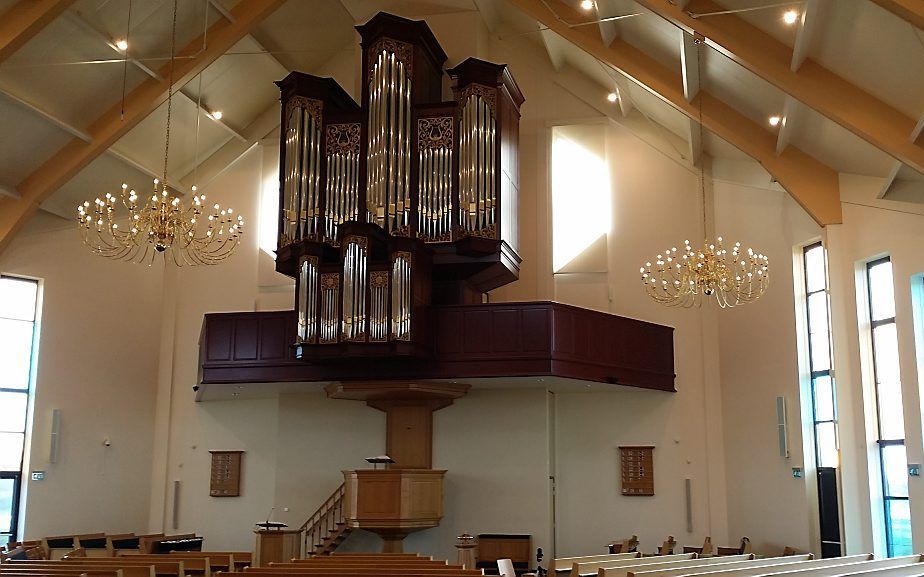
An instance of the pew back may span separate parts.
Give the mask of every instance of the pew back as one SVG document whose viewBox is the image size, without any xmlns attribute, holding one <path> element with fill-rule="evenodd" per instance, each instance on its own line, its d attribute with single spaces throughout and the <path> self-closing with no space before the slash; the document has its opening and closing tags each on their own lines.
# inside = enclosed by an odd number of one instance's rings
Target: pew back
<svg viewBox="0 0 924 577">
<path fill-rule="evenodd" d="M 718 569 L 732 569 L 750 567 L 777 567 L 809 560 L 814 557 L 810 554 L 804 554 L 784 557 L 739 560 L 733 557 L 714 558 L 719 560 L 714 566 Z M 659 568 L 652 566 L 647 566 L 627 571 L 627 577 L 678 577 L 690 574 L 690 567 L 670 568 Z"/>
<path fill-rule="evenodd" d="M 660 569 L 665 570 L 682 568 L 683 569 L 691 569 L 721 564 L 727 559 L 731 559 L 741 561 L 754 559 L 754 555 L 739 555 L 736 556 L 697 558 L 688 560 L 666 561 L 662 561 L 663 557 L 653 557 L 640 559 L 638 564 L 631 565 L 613 568 L 602 568 L 598 570 L 598 577 L 627 577 L 628 572 L 633 570 L 640 571 L 645 569 L 654 570 Z"/>
<path fill-rule="evenodd" d="M 842 566 L 860 563 L 886 564 L 893 567 L 896 562 L 890 559 L 874 560 L 873 556 L 868 554 L 862 554 L 838 558 L 818 559 L 785 564 L 781 567 L 775 568 L 767 565 L 732 568 L 725 568 L 721 565 L 710 568 L 699 568 L 684 575 L 688 577 L 696 576 L 701 577 L 755 577 L 763 575 L 776 574 L 789 575 L 794 572 L 805 572 L 806 576 L 813 570 L 820 570 L 828 568 L 840 568 L 842 574 L 850 571 Z"/>
<path fill-rule="evenodd" d="M 575 563 L 586 563 L 604 561 L 613 561 L 640 557 L 640 553 L 636 552 L 630 553 L 622 553 L 597 555 L 574 557 L 566 557 L 554 559 L 551 564 L 551 571 L 570 571 Z"/>
<path fill-rule="evenodd" d="M 582 563 L 575 563 L 572 568 L 571 577 L 578 577 L 581 575 L 596 575 L 601 568 L 611 568 L 626 567 L 638 564 L 640 562 L 649 562 L 653 557 L 648 558 L 632 558 L 613 561 L 592 562 Z M 660 556 L 656 558 L 662 562 L 670 561 L 691 560 L 697 558 L 696 553 L 689 553 L 687 554 L 681 554 Z"/>
</svg>

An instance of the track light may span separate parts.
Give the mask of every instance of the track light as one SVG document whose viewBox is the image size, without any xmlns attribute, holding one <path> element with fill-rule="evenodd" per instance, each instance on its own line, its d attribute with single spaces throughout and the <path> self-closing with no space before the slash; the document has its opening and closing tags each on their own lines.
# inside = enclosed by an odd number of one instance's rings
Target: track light
<svg viewBox="0 0 924 577">
<path fill-rule="evenodd" d="M 217 110 L 206 113 L 211 117 L 211 118 L 217 121 L 222 119 L 223 115 L 222 111 L 218 110 Z"/>
<path fill-rule="evenodd" d="M 580 4 L 580 6 L 583 10 L 588 11 L 593 9 L 595 5 L 594 1 L 592 0 L 582 0 Z"/>
<path fill-rule="evenodd" d="M 782 121 L 782 117 L 775 115 L 769 117 L 768 122 L 771 126 L 775 127 L 779 125 Z"/>
<path fill-rule="evenodd" d="M 116 49 L 117 47 L 120 51 L 124 52 L 126 51 L 128 47 L 128 43 L 126 39 L 117 39 L 115 42 Z"/>
<path fill-rule="evenodd" d="M 610 92 L 607 96 L 607 100 L 612 103 L 614 103 L 618 100 L 619 96 L 616 92 Z"/>
<path fill-rule="evenodd" d="M 799 12 L 793 9 L 785 11 L 783 15 L 783 20 L 785 24 L 790 25 L 795 24 L 799 16 Z"/>
</svg>

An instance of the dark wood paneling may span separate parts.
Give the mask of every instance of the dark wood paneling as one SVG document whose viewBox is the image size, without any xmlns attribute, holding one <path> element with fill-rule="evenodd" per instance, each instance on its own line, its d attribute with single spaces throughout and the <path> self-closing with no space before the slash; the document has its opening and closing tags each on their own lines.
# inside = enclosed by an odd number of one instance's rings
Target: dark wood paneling
<svg viewBox="0 0 924 577">
<path fill-rule="evenodd" d="M 201 345 L 202 383 L 222 383 L 396 379 L 440 379 L 485 377 L 552 376 L 661 390 L 674 391 L 673 328 L 556 303 L 534 302 L 441 306 L 433 307 L 433 354 L 424 358 L 403 358 L 391 343 L 359 344 L 339 351 L 337 358 L 296 360 L 293 351 L 295 316 L 293 311 L 208 314 L 205 318 Z M 316 352 L 323 353 L 325 345 L 305 345 Z"/>
</svg>

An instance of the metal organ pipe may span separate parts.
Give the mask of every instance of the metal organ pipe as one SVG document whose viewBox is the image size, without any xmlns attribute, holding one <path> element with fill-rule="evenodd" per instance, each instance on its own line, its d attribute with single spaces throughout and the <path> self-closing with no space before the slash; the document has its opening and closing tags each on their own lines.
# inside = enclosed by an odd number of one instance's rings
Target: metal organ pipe
<svg viewBox="0 0 924 577">
<path fill-rule="evenodd" d="M 327 127 L 327 183 L 325 193 L 327 212 L 326 238 L 336 240 L 339 225 L 347 221 L 358 219 L 358 200 L 359 144 L 360 124 L 334 124 Z"/>
<path fill-rule="evenodd" d="M 491 109 L 487 102 L 478 94 L 471 94 L 465 99 L 460 126 L 460 210 L 461 224 L 466 231 L 475 232 L 487 229 L 495 222 L 496 187 L 495 178 L 496 134 L 496 123 Z"/>
<path fill-rule="evenodd" d="M 409 224 L 410 196 L 410 82 L 405 64 L 396 58 L 393 52 L 383 50 L 376 56 L 371 75 L 369 97 L 367 174 L 367 209 L 369 221 L 378 224 L 389 232 L 400 232 Z"/>
</svg>

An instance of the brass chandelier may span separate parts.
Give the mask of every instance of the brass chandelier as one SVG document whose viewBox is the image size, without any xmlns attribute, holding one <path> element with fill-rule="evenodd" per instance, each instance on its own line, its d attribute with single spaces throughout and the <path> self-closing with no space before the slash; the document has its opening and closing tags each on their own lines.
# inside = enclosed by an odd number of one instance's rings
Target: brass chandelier
<svg viewBox="0 0 924 577">
<path fill-rule="evenodd" d="M 120 194 L 107 193 L 93 202 L 87 201 L 77 206 L 77 218 L 84 241 L 94 253 L 112 259 L 139 263 L 152 261 L 157 253 L 168 253 L 176 266 L 217 264 L 230 256 L 238 244 L 243 233 L 244 219 L 230 208 L 222 209 L 218 203 L 207 209 L 205 194 L 197 194 L 197 187 L 193 185 L 191 198 L 185 204 L 167 188 L 167 172 L 169 153 L 175 54 L 177 11 L 177 0 L 174 0 L 164 162 L 163 179 L 153 179 L 153 193 L 142 206 L 139 202 L 139 195 L 123 183 Z M 127 217 L 117 215 L 117 208 L 120 204 L 128 211 Z"/>
<path fill-rule="evenodd" d="M 741 244 L 736 242 L 730 252 L 723 245 L 723 237 L 718 237 L 715 243 L 705 238 L 701 248 L 695 250 L 687 239 L 681 251 L 674 247 L 657 256 L 653 263 L 648 261 L 640 270 L 642 282 L 649 296 L 657 302 L 669 306 L 688 307 L 701 306 L 702 301 L 713 298 L 722 309 L 755 301 L 765 293 L 769 285 L 769 264 L 768 257 L 751 249 L 742 249 Z M 702 200 L 703 232 L 706 237 L 705 171 L 700 167 L 700 189 Z M 699 79 L 702 79 L 702 37 L 696 37 Z M 702 143 L 703 121 L 702 106 L 703 94 L 699 94 L 699 120 L 700 140 Z"/>
</svg>

